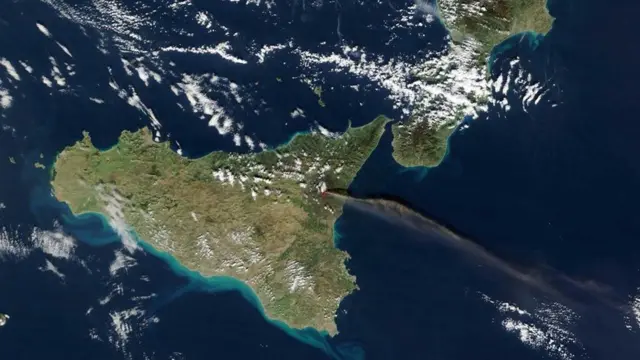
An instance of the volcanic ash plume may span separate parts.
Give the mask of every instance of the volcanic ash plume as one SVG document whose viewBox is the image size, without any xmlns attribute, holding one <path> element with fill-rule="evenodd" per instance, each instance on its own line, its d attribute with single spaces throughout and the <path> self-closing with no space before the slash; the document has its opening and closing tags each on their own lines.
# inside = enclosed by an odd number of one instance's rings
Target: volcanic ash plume
<svg viewBox="0 0 640 360">
<path fill-rule="evenodd" d="M 582 307 L 582 303 L 596 303 L 617 311 L 627 312 L 631 311 L 624 301 L 616 300 L 608 288 L 592 281 L 576 280 L 549 267 L 524 271 L 512 265 L 492 253 L 474 241 L 461 235 L 414 210 L 400 201 L 381 197 L 360 198 L 352 196 L 345 189 L 331 189 L 323 193 L 323 197 L 327 200 L 337 200 L 347 206 L 408 230 L 412 230 L 416 234 L 409 239 L 421 244 L 434 244 L 451 250 L 463 256 L 468 261 L 494 270 L 521 284 L 536 290 L 548 297 L 572 307 Z"/>
</svg>

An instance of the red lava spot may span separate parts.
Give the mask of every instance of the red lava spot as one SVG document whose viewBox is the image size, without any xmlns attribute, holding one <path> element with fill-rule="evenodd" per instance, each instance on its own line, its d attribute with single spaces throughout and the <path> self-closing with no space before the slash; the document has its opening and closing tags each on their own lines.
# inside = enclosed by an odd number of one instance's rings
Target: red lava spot
<svg viewBox="0 0 640 360">
<path fill-rule="evenodd" d="M 322 198 L 325 198 L 327 194 L 326 192 L 322 192 L 321 194 Z"/>
</svg>

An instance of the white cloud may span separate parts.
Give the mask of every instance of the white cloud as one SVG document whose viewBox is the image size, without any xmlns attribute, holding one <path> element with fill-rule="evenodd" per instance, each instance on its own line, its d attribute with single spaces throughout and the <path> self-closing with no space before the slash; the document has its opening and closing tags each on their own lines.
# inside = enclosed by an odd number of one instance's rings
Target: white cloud
<svg viewBox="0 0 640 360">
<path fill-rule="evenodd" d="M 36 230 L 31 233 L 31 241 L 35 247 L 41 249 L 44 253 L 52 256 L 56 258 L 68 259 L 72 259 L 76 246 L 76 241 L 72 237 L 65 234 L 61 230 L 52 231 Z"/>
<path fill-rule="evenodd" d="M 39 31 L 44 34 L 44 35 L 48 37 L 52 37 L 52 35 L 48 29 L 43 25 L 39 23 L 36 23 L 36 25 Z"/>
<path fill-rule="evenodd" d="M 62 280 L 66 279 L 65 278 L 65 275 L 61 273 L 57 267 L 47 259 L 44 261 L 46 262 L 44 267 L 42 267 L 38 268 L 42 271 L 51 272 Z"/>
<path fill-rule="evenodd" d="M 115 256 L 113 262 L 110 264 L 109 269 L 110 274 L 113 276 L 117 275 L 121 270 L 126 270 L 136 265 L 135 259 L 131 257 L 124 254 L 120 249 L 115 252 Z"/>
<path fill-rule="evenodd" d="M 13 98 L 6 89 L 0 88 L 0 108 L 5 109 L 6 109 L 10 108 L 13 102 Z"/>
<path fill-rule="evenodd" d="M 233 129 L 234 121 L 219 104 L 216 100 L 211 99 L 207 94 L 206 90 L 203 83 L 204 78 L 184 74 L 181 82 L 176 85 L 183 91 L 194 112 L 203 114 L 210 117 L 208 125 L 215 128 L 219 134 L 224 135 L 230 133 Z"/>
<path fill-rule="evenodd" d="M 503 318 L 500 322 L 505 331 L 515 334 L 522 343 L 532 348 L 544 351 L 551 356 L 561 360 L 570 360 L 576 358 L 568 347 L 575 346 L 582 349 L 582 345 L 573 333 L 569 330 L 578 318 L 577 314 L 565 306 L 557 303 L 543 303 L 530 310 L 521 309 L 516 304 L 494 300 L 482 293 L 481 298 L 486 302 L 492 304 Z"/>
<path fill-rule="evenodd" d="M 67 47 L 58 42 L 56 42 L 59 47 L 70 57 L 73 58 L 73 56 L 72 54 Z"/>
<path fill-rule="evenodd" d="M 13 232 L 3 227 L 4 228 L 0 228 L 0 260 L 4 261 L 7 260 L 20 260 L 28 256 L 32 249 L 25 243 L 19 239 L 19 235 L 17 232 Z"/>
<path fill-rule="evenodd" d="M 212 46 L 192 47 L 186 47 L 170 46 L 164 47 L 159 49 L 156 53 L 157 54 L 161 52 L 177 52 L 181 53 L 202 54 L 208 54 L 217 55 L 226 60 L 233 63 L 242 65 L 247 64 L 247 61 L 239 58 L 229 53 L 232 49 L 229 42 L 222 42 L 213 47 Z"/>
<path fill-rule="evenodd" d="M 0 58 L 0 65 L 2 65 L 10 76 L 14 79 L 18 81 L 22 80 L 21 79 L 20 75 L 18 73 L 15 68 L 11 63 L 11 62 L 4 58 Z"/>
</svg>

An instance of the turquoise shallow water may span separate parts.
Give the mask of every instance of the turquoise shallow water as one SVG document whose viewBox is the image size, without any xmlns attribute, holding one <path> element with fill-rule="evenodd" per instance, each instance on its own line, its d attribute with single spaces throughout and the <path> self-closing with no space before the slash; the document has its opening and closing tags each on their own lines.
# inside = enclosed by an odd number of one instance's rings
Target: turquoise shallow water
<svg viewBox="0 0 640 360">
<path fill-rule="evenodd" d="M 48 56 L 56 50 L 45 44 L 32 23 L 45 22 L 63 40 L 72 43 L 83 92 L 74 97 L 50 94 L 37 79 L 24 81 L 12 112 L 0 122 L 17 130 L 0 132 L 0 159 L 15 156 L 18 166 L 0 160 L 0 201 L 8 207 L 0 212 L 0 228 L 24 244 L 62 230 L 77 240 L 71 256 L 45 254 L 37 249 L 21 260 L 3 258 L 0 262 L 0 310 L 11 315 L 10 325 L 0 330 L 3 355 L 10 359 L 58 358 L 73 359 L 207 359 L 211 358 L 312 359 L 338 358 L 359 359 L 559 358 L 557 353 L 523 344 L 518 334 L 504 331 L 505 316 L 481 296 L 511 302 L 532 313 L 540 303 L 529 289 L 474 266 L 449 251 L 423 244 L 410 233 L 347 209 L 336 225 L 336 243 L 350 253 L 349 269 L 358 279 L 359 290 L 343 300 L 337 318 L 340 334 L 332 339 L 312 329 L 298 331 L 265 319 L 258 301 L 247 286 L 229 278 L 205 279 L 141 242 L 142 250 L 132 255 L 122 251 L 118 238 L 101 217 L 90 214 L 75 217 L 49 194 L 48 174 L 31 166 L 37 160 L 49 165 L 58 151 L 80 138 L 82 130 L 89 130 L 102 148 L 112 145 L 120 131 L 147 125 L 136 110 L 105 93 L 107 110 L 85 99 L 90 91 L 111 78 L 102 71 L 91 70 L 96 63 L 120 64 L 120 58 L 102 55 L 94 46 L 100 36 L 89 31 L 86 39 L 76 24 L 61 19 L 46 6 L 35 6 L 25 13 L 19 4 L 7 7 L 0 17 L 11 25 L 0 36 L 4 57 L 29 60 L 34 68 L 49 68 Z M 610 285 L 617 296 L 627 300 L 637 292 L 640 255 L 635 239 L 640 235 L 636 208 L 640 167 L 635 157 L 640 130 L 633 118 L 639 112 L 635 87 L 640 79 L 636 66 L 640 58 L 633 44 L 634 4 L 608 4 L 609 17 L 602 17 L 600 3 L 555 0 L 551 7 L 558 20 L 549 37 L 504 43 L 494 54 L 492 72 L 497 76 L 515 55 L 540 79 L 558 84 L 556 108 L 544 103 L 523 112 L 517 94 L 509 94 L 513 109 L 508 113 L 494 109 L 451 137 L 447 155 L 438 169 L 403 168 L 392 162 L 389 132 L 355 180 L 351 190 L 357 194 L 383 193 L 402 197 L 419 210 L 460 231 L 511 264 L 528 269 L 544 264 L 575 278 L 592 279 Z M 295 86 L 273 89 L 272 75 L 298 72 L 283 65 L 288 59 L 279 59 L 256 92 L 270 103 L 274 111 L 268 117 L 248 118 L 247 125 L 276 145 L 317 122 L 332 130 L 344 129 L 350 118 L 360 125 L 381 113 L 399 117 L 381 90 L 357 93 L 344 91 L 338 86 L 325 94 L 328 108 L 312 107 L 318 99 Z M 595 306 L 590 313 L 564 327 L 580 341 L 561 342 L 576 359 L 637 359 L 637 325 Z M 174 137 L 192 157 L 216 149 L 235 150 L 208 131 L 203 123 L 187 122 L 161 91 L 151 88 L 142 91 Z M 356 25 L 344 29 L 345 34 L 394 55 L 441 44 L 443 29 L 433 29 L 433 40 L 410 33 L 388 47 L 383 28 L 358 33 Z M 317 32 L 295 39 L 304 47 L 336 29 L 325 11 L 312 16 Z M 382 24 L 389 8 L 372 6 L 358 13 L 358 22 Z M 279 122 L 300 102 L 308 109 L 307 119 L 289 126 Z M 259 21 L 247 25 L 239 14 L 229 13 L 245 36 L 259 38 Z M 255 81 L 250 70 L 243 75 L 214 63 L 215 68 L 242 83 Z M 127 77 L 115 69 L 112 77 L 126 85 Z M 279 24 L 290 34 L 304 25 Z M 195 59 L 189 69 L 213 65 Z M 48 260 L 63 277 L 46 270 Z M 331 73 L 335 85 L 347 80 Z M 116 269 L 118 258 L 129 266 Z M 220 3 L 220 14 L 230 9 Z"/>
<path fill-rule="evenodd" d="M 269 320 L 264 313 L 262 305 L 252 289 L 243 282 L 230 277 L 205 277 L 200 274 L 185 267 L 168 253 L 158 250 L 137 236 L 132 229 L 131 234 L 136 240 L 141 252 L 146 256 L 151 256 L 166 264 L 166 268 L 173 275 L 183 279 L 184 284 L 170 293 L 164 294 L 162 298 L 158 298 L 148 304 L 147 313 L 154 313 L 188 293 L 225 293 L 232 292 L 236 293 L 271 324 L 296 340 L 321 350 L 331 357 L 336 358 L 341 358 L 340 348 L 334 348 L 328 341 L 329 335 L 325 332 L 320 332 L 312 328 L 302 329 L 292 329 L 284 323 L 276 320 Z M 50 195 L 48 186 L 33 190 L 31 207 L 35 214 L 53 212 L 59 215 L 63 228 L 70 234 L 90 247 L 101 248 L 120 245 L 120 236 L 113 231 L 105 217 L 97 213 L 85 213 L 77 216 L 71 213 L 66 204 L 58 202 L 55 198 Z M 350 353 L 348 357 L 357 359 L 358 350 Z"/>
</svg>

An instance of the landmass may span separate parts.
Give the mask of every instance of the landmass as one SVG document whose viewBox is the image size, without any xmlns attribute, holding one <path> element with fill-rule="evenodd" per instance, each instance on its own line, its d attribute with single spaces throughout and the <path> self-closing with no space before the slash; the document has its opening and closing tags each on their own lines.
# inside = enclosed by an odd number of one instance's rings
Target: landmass
<svg viewBox="0 0 640 360">
<path fill-rule="evenodd" d="M 104 214 L 113 224 L 126 223 L 143 239 L 158 249 L 170 253 L 185 266 L 206 276 L 230 276 L 246 282 L 254 291 L 264 307 L 266 315 L 296 328 L 312 327 L 335 335 L 337 331 L 334 319 L 340 300 L 355 288 L 355 278 L 348 273 L 344 263 L 348 255 L 333 245 L 333 226 L 342 209 L 341 205 L 323 201 L 320 194 L 328 188 L 347 188 L 365 161 L 378 143 L 388 119 L 379 116 L 369 124 L 359 127 L 349 127 L 342 136 L 328 137 L 318 132 L 296 135 L 290 142 L 275 149 L 258 153 L 242 154 L 215 152 L 198 159 L 188 159 L 175 153 L 167 143 L 155 143 L 148 129 L 122 133 L 117 144 L 104 152 L 94 147 L 88 134 L 80 141 L 62 151 L 56 159 L 52 176 L 52 185 L 56 198 L 67 203 L 74 214 L 93 212 Z"/>
<path fill-rule="evenodd" d="M 553 18 L 547 13 L 546 0 L 437 0 L 438 15 L 445 26 L 449 29 L 452 39 L 452 43 L 448 53 L 439 58 L 427 60 L 432 63 L 424 73 L 415 74 L 416 80 L 423 80 L 432 90 L 423 103 L 426 104 L 413 112 L 408 119 L 393 126 L 393 157 L 402 166 L 436 166 L 445 155 L 449 136 L 464 117 L 468 115 L 474 115 L 485 106 L 489 96 L 488 87 L 489 68 L 487 60 L 492 49 L 497 45 L 512 35 L 527 31 L 546 33 L 551 27 Z"/>
<path fill-rule="evenodd" d="M 313 91 L 314 93 L 318 98 L 318 104 L 322 107 L 326 107 L 326 103 L 322 100 L 323 88 L 320 86 L 316 86 L 318 87 L 314 87 Z"/>
<path fill-rule="evenodd" d="M 438 0 L 438 9 L 441 19 L 450 31 L 453 40 L 458 42 L 467 37 L 471 37 L 479 43 L 477 58 L 481 66 L 486 66 L 486 59 L 494 47 L 513 35 L 531 31 L 542 34 L 547 33 L 551 28 L 553 19 L 548 12 L 546 5 L 547 0 Z"/>
</svg>

